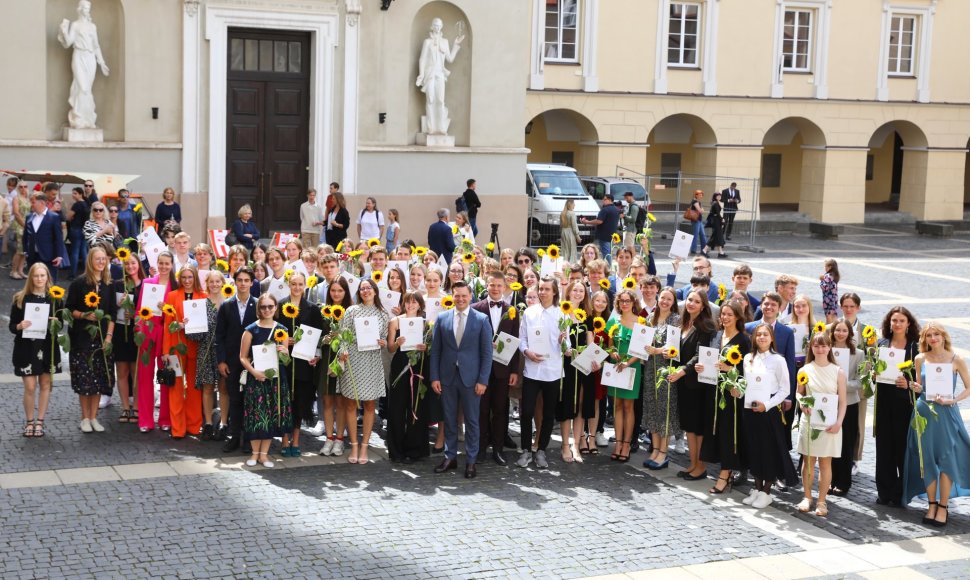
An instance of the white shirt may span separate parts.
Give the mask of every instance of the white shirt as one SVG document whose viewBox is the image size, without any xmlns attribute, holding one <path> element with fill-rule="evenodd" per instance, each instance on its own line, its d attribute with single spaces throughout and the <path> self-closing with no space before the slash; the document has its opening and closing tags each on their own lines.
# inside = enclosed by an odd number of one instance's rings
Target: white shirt
<svg viewBox="0 0 970 580">
<path fill-rule="evenodd" d="M 38 232 L 41 224 L 48 210 L 46 208 L 40 215 L 34 212 L 31 218 L 31 223 L 33 227 L 34 232 Z"/>
<path fill-rule="evenodd" d="M 243 301 L 237 297 L 237 306 L 239 314 L 240 323 L 244 325 L 246 311 L 248 307 L 250 300 L 253 300 L 251 295 L 247 300 Z"/>
<path fill-rule="evenodd" d="M 377 211 L 368 213 L 365 209 L 358 217 L 357 222 L 361 227 L 360 239 L 365 241 L 371 238 L 380 238 L 380 227 L 385 225 L 383 213 Z"/>
<path fill-rule="evenodd" d="M 499 302 L 503 304 L 496 306 L 489 306 L 489 315 L 491 320 L 493 335 L 497 334 L 499 325 L 502 319 L 502 311 L 504 304 L 504 300 L 500 298 L 500 299 L 494 302 Z M 486 297 L 487 302 L 493 302 L 493 301 L 490 297 Z"/>
<path fill-rule="evenodd" d="M 558 339 L 560 332 L 558 324 L 562 314 L 558 307 L 554 305 L 544 309 L 539 303 L 526 309 L 522 315 L 519 334 L 520 341 L 520 349 L 523 353 L 530 348 L 529 343 L 530 329 L 541 328 L 547 329 L 553 355 L 537 363 L 525 356 L 524 377 L 541 381 L 550 381 L 559 380 L 563 375 L 563 363 L 561 349 Z"/>
<path fill-rule="evenodd" d="M 766 410 L 780 404 L 789 396 L 790 388 L 790 382 L 787 363 L 782 355 L 775 353 L 750 353 L 744 357 L 744 371 L 746 377 L 752 377 L 754 372 L 766 372 L 768 379 L 771 383 L 772 394 L 770 398 L 765 404 Z"/>
</svg>

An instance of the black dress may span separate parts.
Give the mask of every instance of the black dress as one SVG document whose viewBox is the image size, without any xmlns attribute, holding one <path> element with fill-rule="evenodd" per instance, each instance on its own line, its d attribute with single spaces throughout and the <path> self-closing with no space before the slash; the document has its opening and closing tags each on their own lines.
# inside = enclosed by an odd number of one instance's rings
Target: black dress
<svg viewBox="0 0 970 580">
<path fill-rule="evenodd" d="M 873 430 L 876 441 L 876 456 L 875 477 L 878 499 L 884 501 L 891 501 L 902 504 L 904 470 L 908 436 L 913 410 L 909 389 L 898 388 L 895 384 L 889 383 L 877 382 L 874 402 L 875 414 Z M 905 360 L 913 361 L 919 352 L 917 342 L 909 342 L 905 348 Z M 890 347 L 890 341 L 881 338 L 878 342 L 879 347 Z"/>
<path fill-rule="evenodd" d="M 137 308 L 132 308 L 132 312 L 124 312 L 127 319 L 125 324 L 116 323 L 112 340 L 112 352 L 115 362 L 135 362 L 137 358 L 137 346 L 135 342 L 135 334 L 134 321 L 137 317 Z M 124 292 L 124 280 L 118 280 L 112 283 L 112 290 L 115 297 Z M 140 294 L 140 283 L 127 293 L 131 295 L 132 304 L 137 304 L 137 298 Z M 123 307 L 119 304 L 116 309 L 120 313 Z M 114 301 L 117 305 L 117 297 Z"/>
<path fill-rule="evenodd" d="M 741 470 L 747 465 L 746 447 L 744 443 L 743 416 L 743 398 L 735 398 L 725 391 L 723 395 L 725 402 L 724 410 L 718 404 L 713 410 L 714 421 L 707 427 L 702 444 L 700 457 L 702 461 L 710 463 L 720 463 L 721 469 Z M 713 348 L 719 348 L 722 356 L 727 348 L 737 345 L 742 358 L 751 351 L 750 339 L 743 331 L 736 334 L 722 349 L 721 344 L 723 331 L 719 331 L 709 345 Z M 743 377 L 743 365 L 739 363 L 736 368 Z"/>
<path fill-rule="evenodd" d="M 101 309 L 105 315 L 100 322 L 100 332 L 90 333 L 89 328 L 97 329 L 99 325 L 97 321 L 90 321 L 83 319 L 73 319 L 69 333 L 71 344 L 69 360 L 72 390 L 79 395 L 89 396 L 96 395 L 111 395 L 114 382 L 113 355 L 106 353 L 102 346 L 102 338 L 106 335 L 109 322 L 116 317 L 116 305 L 114 291 L 111 285 L 102 283 L 95 285 L 89 284 L 85 276 L 72 281 L 68 291 L 66 306 L 71 312 L 78 311 L 84 314 Z M 97 294 L 99 302 L 97 306 L 89 306 L 85 304 L 86 297 L 91 293 Z"/>
<path fill-rule="evenodd" d="M 51 358 L 53 354 L 55 372 L 60 372 L 60 346 L 56 344 L 56 338 L 48 331 L 46 337 L 41 339 L 26 339 L 22 337 L 22 331 L 16 328 L 24 320 L 25 310 L 33 304 L 51 304 L 50 316 L 56 316 L 56 312 L 55 300 L 48 296 L 41 296 L 33 294 L 26 294 L 23 299 L 23 305 L 18 307 L 15 301 L 11 307 L 9 329 L 15 335 L 12 360 L 16 377 L 35 376 L 51 373 Z"/>
<path fill-rule="evenodd" d="M 708 217 L 708 223 L 711 227 L 712 231 L 708 244 L 711 247 L 722 247 L 725 245 L 724 232 L 724 222 L 722 214 L 722 207 L 719 201 L 712 202 Z"/>
<path fill-rule="evenodd" d="M 399 349 L 394 355 L 390 364 L 390 374 L 391 386 L 387 396 L 387 445 L 389 457 L 393 462 L 406 458 L 417 459 L 429 456 L 428 436 L 428 394 L 432 393 L 428 376 L 429 355 L 416 354 L 417 362 L 412 367 L 407 353 Z M 423 383 L 425 392 L 423 397 L 419 394 Z M 395 340 L 396 336 L 388 339 Z"/>
<path fill-rule="evenodd" d="M 595 389 L 595 373 L 586 376 L 572 365 L 572 357 L 563 357 L 564 375 L 562 382 L 562 391 L 560 399 L 556 404 L 555 411 L 555 420 L 561 422 L 576 418 L 579 414 L 584 398 L 580 398 L 580 393 L 585 393 Z M 568 336 L 571 349 L 576 349 L 581 346 L 587 346 L 587 330 L 586 323 L 573 325 L 581 330 Z"/>
<path fill-rule="evenodd" d="M 697 352 L 700 345 L 709 345 L 714 335 L 714 330 L 706 331 L 693 327 L 690 332 L 682 336 L 679 360 L 679 365 L 683 366 L 686 373 L 677 383 L 678 410 L 680 426 L 685 432 L 703 435 L 710 432 L 713 422 L 714 388 L 710 385 L 699 383 L 694 366 L 698 360 Z"/>
<path fill-rule="evenodd" d="M 291 404 L 292 422 L 295 428 L 299 426 L 301 421 L 309 425 L 314 425 L 313 404 L 316 399 L 316 384 L 313 379 L 314 375 L 314 368 L 310 366 L 308 361 L 294 358 L 295 369 L 288 369 L 292 379 L 295 375 L 295 382 L 291 391 Z M 283 315 L 283 306 L 291 303 L 289 298 L 280 301 L 277 311 L 277 322 L 285 328 L 292 338 L 301 325 L 305 325 L 322 330 L 324 325 L 323 319 L 319 306 L 308 301 L 305 297 L 301 297 L 298 315 L 293 319 L 288 318 Z M 325 364 L 322 359 L 317 366 Z"/>
<path fill-rule="evenodd" d="M 313 380 L 318 395 L 322 395 L 333 396 L 337 395 L 337 377 L 329 374 L 329 365 L 334 361 L 336 354 L 331 349 L 329 344 L 321 344 L 321 360 L 313 369 Z M 331 321 L 327 319 L 323 319 L 322 335 L 325 337 L 335 328 Z"/>
</svg>

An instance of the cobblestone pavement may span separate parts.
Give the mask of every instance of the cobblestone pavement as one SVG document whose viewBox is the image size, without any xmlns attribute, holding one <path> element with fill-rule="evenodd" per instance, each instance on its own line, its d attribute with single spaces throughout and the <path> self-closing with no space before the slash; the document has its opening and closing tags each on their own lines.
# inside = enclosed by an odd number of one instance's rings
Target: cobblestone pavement
<svg viewBox="0 0 970 580">
<path fill-rule="evenodd" d="M 77 429 L 77 404 L 65 378 L 57 380 L 43 440 L 21 438 L 20 382 L 11 376 L 11 340 L 0 341 L 0 396 L 7 402 L 0 410 L 0 506 L 0 577 L 283 577 L 400 578 L 575 577 L 615 574 L 652 578 L 641 571 L 656 570 L 659 578 L 732 577 L 732 566 L 744 566 L 744 577 L 795 577 L 872 578 L 871 569 L 886 568 L 887 577 L 970 578 L 970 501 L 954 500 L 949 527 L 941 530 L 920 524 L 925 504 L 916 501 L 906 510 L 875 505 L 873 440 L 869 436 L 865 456 L 848 498 L 830 498 L 830 516 L 824 519 L 794 511 L 801 490 L 778 495 L 772 507 L 757 512 L 740 504 L 746 485 L 716 499 L 705 492 L 714 481 L 685 482 L 674 477 L 676 466 L 659 473 L 641 469 L 642 451 L 624 467 L 601 455 L 581 465 L 562 463 L 552 443 L 549 471 L 501 468 L 484 461 L 477 479 L 468 482 L 457 472 L 434 476 L 431 460 L 404 467 L 387 462 L 375 437 L 374 463 L 362 467 L 331 460 L 285 460 L 283 469 L 239 469 L 240 454 L 223 458 L 217 443 L 170 439 L 159 431 L 141 435 L 134 426 L 117 424 L 118 405 L 100 412 L 107 433 L 83 436 Z M 730 260 L 713 260 L 715 281 L 727 281 L 737 260 L 749 263 L 755 271 L 755 290 L 767 290 L 777 272 L 793 273 L 803 281 L 801 290 L 819 302 L 817 279 L 825 256 L 838 258 L 843 278 L 840 291 L 853 290 L 863 296 L 863 320 L 876 324 L 894 303 L 908 304 L 921 319 L 939 318 L 949 328 L 959 352 L 970 355 L 969 238 L 965 233 L 948 240 L 918 237 L 884 229 L 850 227 L 839 241 L 821 241 L 802 236 L 761 237 L 764 254 L 743 253 L 729 246 Z M 884 547 L 946 540 L 956 556 L 938 555 L 924 547 L 904 548 L 910 559 L 876 558 Z M 858 550 L 871 549 L 865 568 L 825 563 L 830 550 Z M 14 283 L 5 277 L 0 282 L 0 312 L 7 313 Z M 16 477 L 48 479 L 45 485 L 18 487 Z M 305 435 L 303 451 L 314 452 L 320 445 Z M 657 239 L 657 254 L 665 253 L 665 241 Z M 804 560 L 815 563 L 816 568 L 796 568 Z M 669 264 L 659 261 L 661 275 Z"/>
</svg>

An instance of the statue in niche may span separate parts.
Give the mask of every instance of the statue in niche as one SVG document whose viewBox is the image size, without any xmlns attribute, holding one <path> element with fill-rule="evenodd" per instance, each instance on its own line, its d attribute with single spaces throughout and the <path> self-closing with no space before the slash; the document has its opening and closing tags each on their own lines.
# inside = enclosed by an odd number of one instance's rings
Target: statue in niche
<svg viewBox="0 0 970 580">
<path fill-rule="evenodd" d="M 60 23 L 57 40 L 67 49 L 73 48 L 72 64 L 73 80 L 70 91 L 69 102 L 71 109 L 68 116 L 69 126 L 74 129 L 95 129 L 97 117 L 92 89 L 98 66 L 104 76 L 109 76 L 109 70 L 104 60 L 98 40 L 97 28 L 91 17 L 91 0 L 79 0 L 77 7 L 78 19 L 70 23 L 66 18 Z"/>
<path fill-rule="evenodd" d="M 445 104 L 446 82 L 450 74 L 445 65 L 453 63 L 464 39 L 464 22 L 458 22 L 458 33 L 451 48 L 442 33 L 443 24 L 441 18 L 433 18 L 428 38 L 424 40 L 419 59 L 419 73 L 416 84 L 426 96 L 426 113 L 422 120 L 422 132 L 428 135 L 447 135 L 450 122 Z"/>
</svg>

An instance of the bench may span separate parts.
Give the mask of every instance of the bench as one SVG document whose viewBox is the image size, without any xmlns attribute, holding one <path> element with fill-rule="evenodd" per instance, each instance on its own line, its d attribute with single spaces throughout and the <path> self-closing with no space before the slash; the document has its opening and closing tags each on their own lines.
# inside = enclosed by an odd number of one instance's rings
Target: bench
<svg viewBox="0 0 970 580">
<path fill-rule="evenodd" d="M 839 235 L 844 232 L 844 226 L 836 224 L 831 224 L 820 222 L 811 222 L 809 225 L 809 232 L 815 237 L 822 239 L 837 239 Z"/>
<path fill-rule="evenodd" d="M 951 224 L 936 222 L 920 221 L 916 221 L 916 229 L 919 234 L 937 237 L 952 237 L 954 232 L 954 226 Z"/>
</svg>

